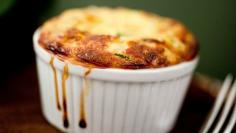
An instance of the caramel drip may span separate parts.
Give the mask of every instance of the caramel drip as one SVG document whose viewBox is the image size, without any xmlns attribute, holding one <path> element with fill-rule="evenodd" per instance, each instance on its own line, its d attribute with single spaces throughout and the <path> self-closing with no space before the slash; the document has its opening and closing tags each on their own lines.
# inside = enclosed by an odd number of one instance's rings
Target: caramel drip
<svg viewBox="0 0 236 133">
<path fill-rule="evenodd" d="M 84 128 L 88 127 L 87 126 L 86 116 L 85 103 L 85 96 L 89 95 L 88 94 L 89 88 L 89 83 L 87 77 L 90 73 L 91 72 L 91 68 L 89 68 L 84 74 L 83 83 L 83 87 L 80 94 L 80 114 L 79 127 Z"/>
<path fill-rule="evenodd" d="M 91 72 L 92 68 L 89 68 L 84 74 L 84 78 L 86 78 Z"/>
<path fill-rule="evenodd" d="M 66 80 L 67 80 L 69 75 L 68 74 L 68 64 L 66 64 L 63 69 L 62 82 L 62 90 L 63 94 L 62 92 L 63 100 L 63 124 L 65 128 L 68 128 L 69 126 L 68 115 L 67 108 L 67 104 L 66 89 Z"/>
<path fill-rule="evenodd" d="M 84 91 L 83 90 L 85 89 L 82 89 L 80 95 L 80 116 L 79 127 L 84 128 L 88 127 L 87 126 L 86 117 L 85 114 L 86 116 L 85 111 L 85 104 Z"/>
<path fill-rule="evenodd" d="M 61 108 L 59 100 L 58 85 L 57 74 L 56 69 L 54 65 L 54 57 L 51 57 L 50 64 L 51 67 L 53 71 L 54 79 L 55 92 L 56 98 L 57 109 L 60 110 L 61 110 Z"/>
</svg>

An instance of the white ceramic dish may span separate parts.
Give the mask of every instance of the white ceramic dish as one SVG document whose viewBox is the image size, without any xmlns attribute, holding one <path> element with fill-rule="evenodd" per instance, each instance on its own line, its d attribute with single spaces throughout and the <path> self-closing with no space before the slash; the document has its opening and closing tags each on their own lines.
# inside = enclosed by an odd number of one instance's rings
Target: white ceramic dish
<svg viewBox="0 0 236 133">
<path fill-rule="evenodd" d="M 94 68 L 88 73 L 89 68 L 86 68 L 66 62 L 62 62 L 56 58 L 53 61 L 53 68 L 50 62 L 52 63 L 52 55 L 38 45 L 39 30 L 37 30 L 34 35 L 33 39 L 36 56 L 39 80 L 42 109 L 44 115 L 47 121 L 62 131 L 77 133 L 163 133 L 170 131 L 173 127 L 184 98 L 193 73 L 198 61 L 198 57 L 197 57 L 191 61 L 164 68 L 152 69 L 131 70 L 117 69 L 104 69 Z M 68 65 L 68 74 L 64 67 Z M 88 76 L 84 76 L 87 71 Z M 60 105 L 60 109 L 56 107 Z"/>
</svg>

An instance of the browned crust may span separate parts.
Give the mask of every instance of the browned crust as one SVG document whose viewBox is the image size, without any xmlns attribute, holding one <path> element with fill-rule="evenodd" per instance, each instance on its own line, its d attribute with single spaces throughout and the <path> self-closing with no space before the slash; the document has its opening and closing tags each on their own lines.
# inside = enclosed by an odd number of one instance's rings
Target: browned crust
<svg viewBox="0 0 236 133">
<path fill-rule="evenodd" d="M 197 55 L 198 51 L 198 46 L 196 41 L 192 34 L 186 30 L 186 28 L 176 21 L 171 20 L 168 26 L 162 29 L 162 32 L 165 32 L 170 29 L 176 26 L 181 26 L 175 33 L 177 38 L 184 43 L 186 48 L 185 52 L 180 52 L 171 47 L 167 42 L 163 40 L 159 40 L 155 38 L 142 38 L 129 41 L 128 44 L 129 47 L 125 50 L 124 55 L 121 55 L 104 50 L 111 43 L 120 39 L 120 36 L 105 35 L 101 35 L 93 34 L 74 28 L 70 28 L 62 33 L 55 36 L 52 36 L 50 32 L 46 30 L 42 30 L 39 37 L 39 44 L 45 49 L 52 54 L 57 56 L 60 60 L 67 60 L 75 64 L 81 65 L 87 67 L 114 68 L 132 69 L 155 68 L 164 67 L 180 63 L 180 62 L 192 60 Z M 165 51 L 168 49 L 175 57 L 176 55 L 176 60 L 172 61 L 166 56 Z M 91 16 L 87 19 L 95 21 Z M 150 47 L 149 44 L 154 44 L 154 47 Z"/>
</svg>

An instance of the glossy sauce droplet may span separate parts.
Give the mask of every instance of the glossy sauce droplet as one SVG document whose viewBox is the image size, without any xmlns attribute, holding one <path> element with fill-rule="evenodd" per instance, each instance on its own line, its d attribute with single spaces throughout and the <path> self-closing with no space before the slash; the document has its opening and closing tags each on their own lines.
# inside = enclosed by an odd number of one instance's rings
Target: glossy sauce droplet
<svg viewBox="0 0 236 133">
<path fill-rule="evenodd" d="M 54 65 L 54 57 L 51 57 L 50 64 L 51 67 L 53 71 L 54 79 L 55 93 L 56 97 L 55 95 L 56 99 L 57 109 L 60 110 L 61 110 L 60 102 L 59 101 L 58 86 L 57 74 L 56 69 Z"/>
<path fill-rule="evenodd" d="M 82 128 L 86 128 L 87 126 L 87 124 L 85 120 L 83 119 L 82 118 L 79 122 L 79 126 Z"/>
<path fill-rule="evenodd" d="M 79 127 L 84 128 L 88 127 L 87 126 L 86 118 L 85 103 L 85 96 L 89 95 L 88 94 L 89 85 L 87 77 L 90 73 L 91 72 L 91 68 L 90 68 L 84 73 L 84 77 L 83 82 L 84 80 L 83 85 L 83 87 L 80 94 L 80 114 Z"/>
<path fill-rule="evenodd" d="M 62 83 L 62 88 L 63 94 L 62 92 L 63 100 L 63 124 L 65 128 L 68 128 L 69 126 L 68 116 L 67 112 L 68 114 L 67 109 L 67 104 L 66 89 L 66 81 L 68 78 L 68 64 L 65 64 L 64 68 L 63 68 Z"/>
</svg>

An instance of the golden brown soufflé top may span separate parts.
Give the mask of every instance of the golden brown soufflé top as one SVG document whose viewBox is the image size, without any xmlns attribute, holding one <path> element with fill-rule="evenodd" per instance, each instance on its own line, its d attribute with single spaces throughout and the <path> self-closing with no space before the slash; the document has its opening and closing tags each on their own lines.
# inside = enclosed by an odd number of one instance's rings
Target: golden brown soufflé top
<svg viewBox="0 0 236 133">
<path fill-rule="evenodd" d="M 40 29 L 39 44 L 46 50 L 61 60 L 70 62 L 71 63 L 87 67 L 110 68 L 136 69 L 165 67 L 183 62 L 192 60 L 198 54 L 198 46 L 194 37 L 183 24 L 173 19 L 159 16 L 155 14 L 144 11 L 119 7 L 115 8 L 103 7 L 96 7 L 92 6 L 90 7 L 66 10 L 61 14 L 45 22 Z"/>
</svg>

